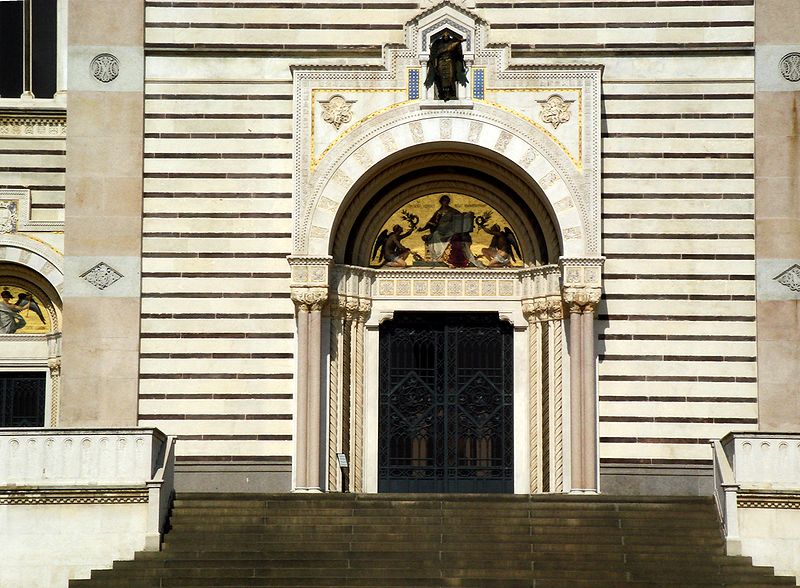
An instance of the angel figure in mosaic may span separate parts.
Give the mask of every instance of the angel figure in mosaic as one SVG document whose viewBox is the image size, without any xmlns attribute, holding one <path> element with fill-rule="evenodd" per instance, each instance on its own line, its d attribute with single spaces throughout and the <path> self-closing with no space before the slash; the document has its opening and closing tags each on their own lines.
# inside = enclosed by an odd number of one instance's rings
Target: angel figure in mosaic
<svg viewBox="0 0 800 588">
<path fill-rule="evenodd" d="M 501 228 L 497 223 L 488 228 L 483 225 L 479 224 L 479 228 L 492 235 L 492 239 L 490 243 L 489 247 L 482 249 L 480 257 L 485 258 L 488 263 L 484 264 L 488 267 L 508 267 L 517 260 L 517 257 L 522 258 L 517 239 L 512 230 L 508 227 Z"/>
<path fill-rule="evenodd" d="M 9 290 L 3 290 L 0 294 L 0 334 L 9 334 L 14 333 L 23 328 L 27 323 L 20 313 L 29 307 L 30 300 L 26 299 L 22 301 L 18 299 L 16 304 L 11 301 L 13 296 Z"/>
<path fill-rule="evenodd" d="M 420 218 L 403 210 L 402 217 L 409 223 L 410 227 L 405 233 L 401 225 L 393 225 L 391 232 L 385 228 L 378 237 L 373 248 L 371 260 L 380 254 L 379 261 L 383 266 L 396 267 L 407 267 L 407 256 L 411 255 L 416 259 L 421 259 L 419 255 L 413 252 L 402 244 L 402 240 L 412 234 L 417 227 Z"/>
</svg>

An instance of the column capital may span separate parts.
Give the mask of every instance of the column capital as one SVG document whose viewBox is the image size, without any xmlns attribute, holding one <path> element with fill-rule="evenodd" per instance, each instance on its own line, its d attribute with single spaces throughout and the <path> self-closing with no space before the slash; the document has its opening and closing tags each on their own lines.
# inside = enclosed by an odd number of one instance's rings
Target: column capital
<svg viewBox="0 0 800 588">
<path fill-rule="evenodd" d="M 598 287 L 594 288 L 590 287 L 565 287 L 563 290 L 563 299 L 568 307 L 571 314 L 579 313 L 580 314 L 593 314 L 601 298 L 601 289 Z"/>
<path fill-rule="evenodd" d="M 540 322 L 554 320 L 559 320 L 563 318 L 563 304 L 560 296 L 543 296 L 537 298 L 522 300 L 522 309 L 523 315 L 529 323 Z"/>
<path fill-rule="evenodd" d="M 298 311 L 302 310 L 309 311 L 321 311 L 328 299 L 328 287 L 291 287 L 291 299 L 295 304 Z"/>
</svg>

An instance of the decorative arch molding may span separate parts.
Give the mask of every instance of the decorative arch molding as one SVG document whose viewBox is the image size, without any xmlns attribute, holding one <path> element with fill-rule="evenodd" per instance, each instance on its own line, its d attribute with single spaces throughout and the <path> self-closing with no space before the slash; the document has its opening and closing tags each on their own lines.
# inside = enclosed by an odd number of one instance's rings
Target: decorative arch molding
<svg viewBox="0 0 800 588">
<path fill-rule="evenodd" d="M 1 235 L 0 240 L 0 262 L 7 262 L 22 265 L 42 276 L 58 294 L 59 299 L 63 292 L 64 275 L 63 270 L 64 261 L 63 256 L 48 246 L 25 237 L 14 235 Z"/>
<path fill-rule="evenodd" d="M 515 119 L 514 115 L 491 106 L 476 105 L 472 110 L 452 110 L 426 111 L 410 106 L 401 107 L 375 117 L 331 150 L 313 175 L 304 192 L 298 194 L 293 248 L 295 255 L 326 255 L 331 252 L 335 223 L 341 209 L 348 205 L 354 189 L 375 164 L 410 148 L 431 143 L 456 144 L 460 149 L 477 147 L 494 154 L 497 163 L 517 169 L 544 198 L 543 205 L 548 209 L 559 232 L 563 255 L 571 257 L 600 255 L 599 222 L 599 190 L 587 190 L 590 186 L 565 153 L 536 127 Z"/>
<path fill-rule="evenodd" d="M 535 189 L 511 170 L 485 154 L 453 151 L 455 144 L 450 143 L 448 152 L 437 151 L 416 153 L 416 148 L 407 150 L 409 154 L 404 159 L 373 167 L 368 181 L 357 183 L 346 204 L 341 207 L 334 224 L 331 250 L 335 262 L 369 266 L 370 247 L 388 213 L 398 209 L 417 197 L 436 192 L 464 193 L 484 201 L 508 219 L 520 238 L 525 258 L 538 264 L 557 263 L 562 248 L 559 231 L 552 221 L 552 214 Z M 465 174 L 466 170 L 478 173 L 473 176 Z"/>
</svg>

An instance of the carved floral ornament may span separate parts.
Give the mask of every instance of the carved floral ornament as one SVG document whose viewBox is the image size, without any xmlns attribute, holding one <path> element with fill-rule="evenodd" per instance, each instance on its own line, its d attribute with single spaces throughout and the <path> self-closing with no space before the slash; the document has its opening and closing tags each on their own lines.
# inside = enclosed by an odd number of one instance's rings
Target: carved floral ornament
<svg viewBox="0 0 800 588">
<path fill-rule="evenodd" d="M 324 306 L 328 298 L 328 288 L 324 287 L 313 287 L 309 288 L 291 288 L 291 298 L 299 310 L 312 311 L 320 311 Z"/>
<path fill-rule="evenodd" d="M 778 282 L 793 291 L 800 292 L 800 265 L 795 264 L 774 278 Z"/>
<path fill-rule="evenodd" d="M 118 77 L 120 68 L 119 61 L 117 57 L 109 53 L 102 53 L 94 57 L 91 62 L 90 66 L 92 74 L 98 81 L 105 83 L 111 82 Z"/>
<path fill-rule="evenodd" d="M 791 82 L 796 82 L 800 81 L 800 53 L 794 52 L 786 55 L 781 59 L 779 65 L 782 76 L 787 80 Z"/>
<path fill-rule="evenodd" d="M 17 215 L 18 205 L 16 200 L 7 200 L 5 201 L 0 201 L 0 234 L 14 232 L 17 230 L 18 214 Z"/>
<path fill-rule="evenodd" d="M 546 100 L 537 101 L 541 106 L 540 118 L 542 121 L 551 125 L 556 129 L 562 124 L 568 122 L 571 117 L 569 109 L 574 100 L 564 100 L 559 94 L 554 94 Z"/>
<path fill-rule="evenodd" d="M 124 276 L 122 274 L 104 262 L 100 262 L 82 274 L 81 277 L 99 290 L 103 290 L 116 282 Z"/>
<path fill-rule="evenodd" d="M 527 300 L 523 300 L 522 305 L 523 314 L 529 322 L 538 322 L 554 320 L 561 320 L 563 317 L 563 303 L 560 296 L 548 296 Z"/>
<path fill-rule="evenodd" d="M 586 287 L 578 288 L 567 287 L 563 289 L 563 297 L 565 302 L 569 308 L 570 313 L 593 313 L 601 298 L 601 288 Z"/>
<path fill-rule="evenodd" d="M 352 101 L 346 100 L 341 94 L 331 95 L 328 101 L 319 101 L 323 108 L 323 112 L 322 117 L 324 121 L 334 126 L 338 130 L 344 124 L 349 123 L 352 119 L 352 106 L 357 101 Z"/>
</svg>

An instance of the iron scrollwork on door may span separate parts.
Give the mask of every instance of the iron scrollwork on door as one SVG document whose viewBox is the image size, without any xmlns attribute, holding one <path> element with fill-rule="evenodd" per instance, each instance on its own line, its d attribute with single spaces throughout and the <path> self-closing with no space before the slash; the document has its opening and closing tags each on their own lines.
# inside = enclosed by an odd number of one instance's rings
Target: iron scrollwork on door
<svg viewBox="0 0 800 588">
<path fill-rule="evenodd" d="M 382 324 L 380 333 L 379 492 L 513 492 L 513 329 L 492 313 L 398 313 L 393 321 Z"/>
</svg>

